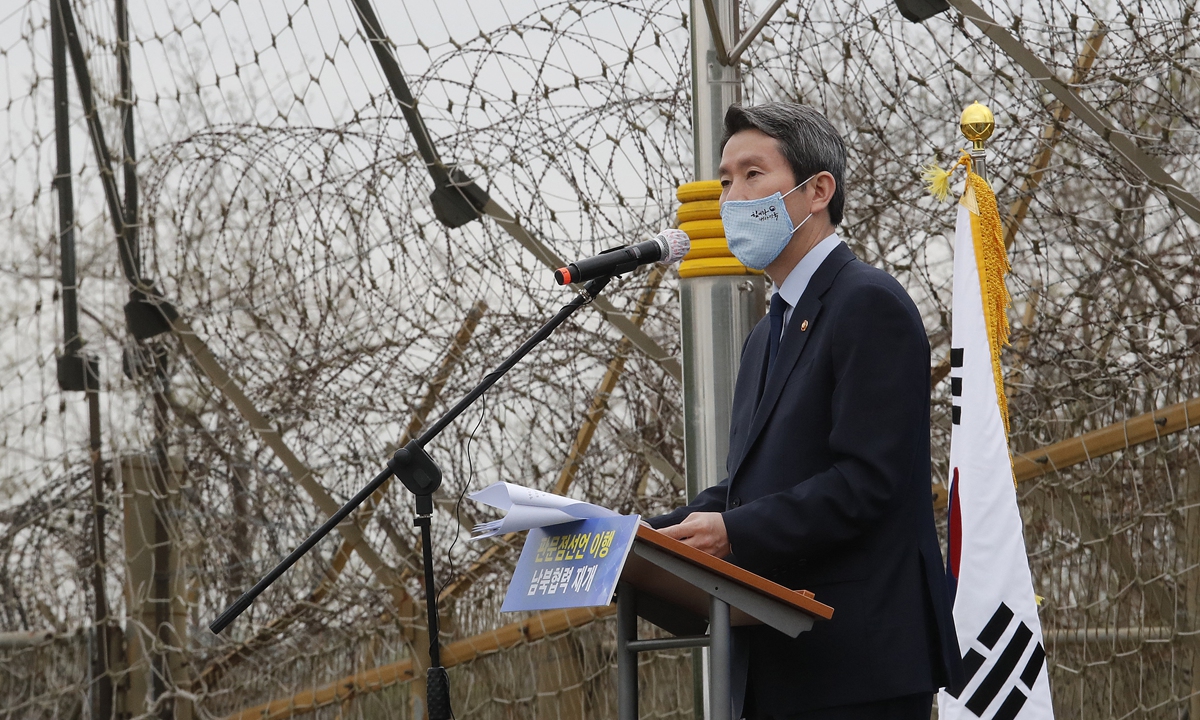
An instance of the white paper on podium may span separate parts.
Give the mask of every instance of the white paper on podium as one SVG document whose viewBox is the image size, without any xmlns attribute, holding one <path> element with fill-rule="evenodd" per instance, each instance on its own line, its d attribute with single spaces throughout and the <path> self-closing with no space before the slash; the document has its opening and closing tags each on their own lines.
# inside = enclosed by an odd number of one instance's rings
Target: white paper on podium
<svg viewBox="0 0 1200 720">
<path fill-rule="evenodd" d="M 618 516 L 616 512 L 593 504 L 505 482 L 497 482 L 482 490 L 468 495 L 471 499 L 507 512 L 503 519 L 477 524 L 472 532 L 472 541 L 504 533 L 515 532 L 585 519 Z"/>
</svg>

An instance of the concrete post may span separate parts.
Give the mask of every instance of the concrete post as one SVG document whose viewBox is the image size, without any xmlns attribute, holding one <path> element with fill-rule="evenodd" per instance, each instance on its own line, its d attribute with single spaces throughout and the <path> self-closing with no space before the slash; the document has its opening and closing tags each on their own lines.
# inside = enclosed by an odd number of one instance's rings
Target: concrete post
<svg viewBox="0 0 1200 720">
<path fill-rule="evenodd" d="M 180 458 L 171 458 L 166 479 L 155 478 L 160 466 L 154 457 L 145 454 L 123 457 L 117 466 L 123 502 L 126 573 L 126 657 L 128 673 L 123 695 L 123 712 L 130 717 L 150 712 L 155 669 L 161 668 L 165 677 L 161 680 L 167 692 L 190 684 L 183 652 L 188 642 L 188 624 L 185 580 L 177 538 L 177 530 L 171 518 L 179 503 L 179 491 L 184 475 L 184 464 Z M 189 720 L 193 717 L 190 703 L 178 697 L 166 704 L 172 709 L 175 720 Z M 166 526 L 165 547 L 159 547 L 157 528 Z M 162 557 L 168 558 L 167 567 L 158 567 Z M 166 618 L 164 627 L 159 627 L 159 618 Z"/>
</svg>

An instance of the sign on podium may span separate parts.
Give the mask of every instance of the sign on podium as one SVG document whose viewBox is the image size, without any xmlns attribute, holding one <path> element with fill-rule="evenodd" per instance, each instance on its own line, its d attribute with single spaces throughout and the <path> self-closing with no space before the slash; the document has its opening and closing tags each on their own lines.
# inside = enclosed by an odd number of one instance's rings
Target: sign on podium
<svg viewBox="0 0 1200 720">
<path fill-rule="evenodd" d="M 610 603 L 635 537 L 640 519 L 636 515 L 587 519 L 530 530 L 507 591 L 501 612 L 536 611 L 582 607 L 604 606 Z"/>
<path fill-rule="evenodd" d="M 792 638 L 811 628 L 816 620 L 831 619 L 834 609 L 817 601 L 811 592 L 789 589 L 727 562 L 704 553 L 640 524 L 638 516 L 614 516 L 588 519 L 530 530 L 502 609 L 506 611 L 551 609 L 607 605 L 617 593 L 618 710 L 620 720 L 635 720 L 638 716 L 637 653 L 685 647 L 709 648 L 708 716 L 713 720 L 734 720 L 731 698 L 731 627 L 764 624 Z M 639 639 L 637 629 L 638 616 L 671 633 L 675 637 Z"/>
</svg>

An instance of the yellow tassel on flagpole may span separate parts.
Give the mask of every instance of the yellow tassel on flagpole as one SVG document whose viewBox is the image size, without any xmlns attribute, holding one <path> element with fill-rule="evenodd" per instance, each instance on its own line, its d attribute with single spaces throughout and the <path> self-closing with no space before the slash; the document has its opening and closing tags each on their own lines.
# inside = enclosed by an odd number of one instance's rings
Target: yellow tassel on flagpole
<svg viewBox="0 0 1200 720">
<path fill-rule="evenodd" d="M 934 163 L 925 164 L 921 172 L 928 191 L 940 201 L 946 201 L 950 188 L 950 178 L 954 170 L 961 165 L 967 169 L 967 181 L 964 186 L 963 203 L 970 211 L 977 266 L 979 272 L 984 314 L 990 348 L 999 408 L 1007 435 L 1009 428 L 1009 417 L 1000 361 L 1001 347 L 1008 345 L 1010 328 L 1007 313 L 1012 301 L 1004 281 L 1010 266 L 1003 240 L 1003 232 L 995 196 L 987 182 L 974 172 L 970 154 L 964 149 L 959 159 L 945 171 Z"/>
<path fill-rule="evenodd" d="M 1009 431 L 1009 415 L 1000 361 L 1001 348 L 1009 344 L 1010 327 L 1007 312 L 1011 304 L 1011 297 L 1006 287 L 1005 278 L 1011 267 L 1004 244 L 1002 227 L 995 197 L 988 183 L 981 177 L 973 172 L 968 161 L 968 187 L 972 189 L 979 213 L 971 213 L 971 220 L 977 265 L 979 271 L 984 315 L 989 341 L 998 402 L 1006 433 Z"/>
<path fill-rule="evenodd" d="M 960 166 L 964 166 L 970 169 L 970 156 L 964 149 L 959 159 L 947 169 L 943 169 L 935 163 L 928 163 L 922 167 L 922 177 L 928 190 L 934 197 L 943 202 L 947 200 L 950 189 L 950 178 L 956 168 Z"/>
<path fill-rule="evenodd" d="M 940 201 L 945 202 L 949 194 L 950 188 L 950 178 L 952 170 L 958 165 L 951 166 L 951 170 L 944 170 L 934 163 L 928 163 L 922 169 L 922 177 L 930 194 Z"/>
</svg>

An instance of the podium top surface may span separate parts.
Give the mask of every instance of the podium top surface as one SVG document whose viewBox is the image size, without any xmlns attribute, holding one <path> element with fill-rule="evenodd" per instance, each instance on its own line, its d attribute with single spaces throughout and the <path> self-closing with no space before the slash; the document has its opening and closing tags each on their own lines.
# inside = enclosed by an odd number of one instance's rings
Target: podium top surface
<svg viewBox="0 0 1200 720">
<path fill-rule="evenodd" d="M 696 579 L 705 575 L 724 584 L 731 583 L 750 591 L 749 595 L 760 597 L 756 605 L 764 601 L 789 613 L 799 612 L 812 618 L 828 620 L 833 616 L 834 608 L 817 601 L 812 592 L 792 590 L 730 563 L 697 550 L 645 526 L 639 526 L 633 550 L 626 564 L 622 579 L 642 591 L 658 597 L 678 609 L 690 611 L 698 616 L 707 617 L 706 589 L 696 585 Z M 664 554 L 680 561 L 694 570 L 684 573 L 693 577 L 685 578 L 665 567 L 663 561 L 655 561 L 652 556 L 660 557 Z M 732 615 L 732 625 L 757 624 L 767 618 L 755 618 L 740 610 L 735 602 Z"/>
</svg>

